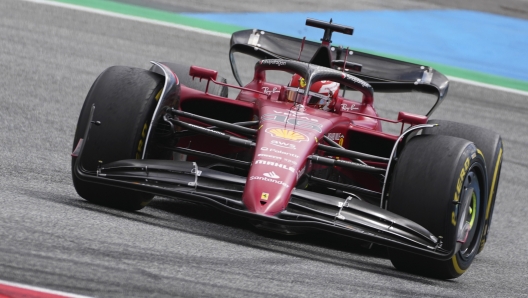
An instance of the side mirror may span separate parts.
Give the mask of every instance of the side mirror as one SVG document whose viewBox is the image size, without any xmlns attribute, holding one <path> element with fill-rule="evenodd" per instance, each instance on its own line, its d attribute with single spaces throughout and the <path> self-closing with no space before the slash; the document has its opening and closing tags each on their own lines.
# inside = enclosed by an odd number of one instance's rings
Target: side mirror
<svg viewBox="0 0 528 298">
<path fill-rule="evenodd" d="M 412 125 L 425 124 L 427 123 L 428 117 L 426 116 L 420 115 L 404 112 L 399 112 L 398 117 L 398 121 L 400 121 L 404 123 Z"/>
<path fill-rule="evenodd" d="M 196 66 L 191 66 L 190 69 L 189 74 L 193 79 L 197 77 L 201 79 L 199 80 L 204 79 L 216 81 L 218 72 L 214 70 L 209 69 Z"/>
</svg>

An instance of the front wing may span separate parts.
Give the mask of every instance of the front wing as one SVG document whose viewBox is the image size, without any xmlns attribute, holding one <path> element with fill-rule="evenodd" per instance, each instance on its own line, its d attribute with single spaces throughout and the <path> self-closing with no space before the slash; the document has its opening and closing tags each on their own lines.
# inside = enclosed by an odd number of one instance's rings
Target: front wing
<svg viewBox="0 0 528 298">
<path fill-rule="evenodd" d="M 96 171 L 86 171 L 82 165 L 82 152 L 90 131 L 94 107 L 92 107 L 89 124 L 83 138 L 74 153 L 77 157 L 74 168 L 74 174 L 81 180 L 139 191 L 167 197 L 185 200 L 210 206 L 233 215 L 248 219 L 264 228 L 291 234 L 316 229 L 339 234 L 441 260 L 446 260 L 452 257 L 456 251 L 448 251 L 442 248 L 441 238 L 434 235 L 416 223 L 384 209 L 350 197 L 346 199 L 298 189 L 293 190 L 287 208 L 274 216 L 256 214 L 248 211 L 242 202 L 242 195 L 247 177 L 238 176 L 206 168 L 198 167 L 196 163 L 166 160 L 122 160 L 100 165 Z"/>
</svg>

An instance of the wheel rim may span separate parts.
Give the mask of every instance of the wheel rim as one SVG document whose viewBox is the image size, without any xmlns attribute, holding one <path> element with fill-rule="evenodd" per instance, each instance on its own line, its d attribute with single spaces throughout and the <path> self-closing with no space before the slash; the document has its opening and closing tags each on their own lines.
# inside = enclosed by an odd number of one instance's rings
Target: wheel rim
<svg viewBox="0 0 528 298">
<path fill-rule="evenodd" d="M 464 182 L 460 198 L 468 198 L 470 201 L 466 210 L 458 210 L 461 207 L 457 207 L 457 213 L 458 218 L 462 218 L 462 214 L 458 214 L 458 212 L 466 212 L 465 220 L 471 227 L 467 235 L 466 241 L 462 244 L 458 254 L 463 259 L 470 258 L 474 251 L 477 249 L 479 240 L 480 233 L 479 232 L 481 223 L 478 216 L 482 213 L 480 184 L 477 175 L 474 171 L 470 170 Z M 471 194 L 465 193 L 471 190 Z"/>
</svg>

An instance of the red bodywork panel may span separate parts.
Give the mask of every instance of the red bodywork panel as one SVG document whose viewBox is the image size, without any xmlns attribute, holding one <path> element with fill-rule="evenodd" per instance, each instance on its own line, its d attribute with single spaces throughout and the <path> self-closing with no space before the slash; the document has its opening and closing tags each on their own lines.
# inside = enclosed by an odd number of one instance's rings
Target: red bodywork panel
<svg viewBox="0 0 528 298">
<path fill-rule="evenodd" d="M 231 122 L 240 122 L 260 119 L 254 151 L 248 153 L 252 157 L 246 185 L 242 198 L 244 204 L 249 211 L 260 214 L 272 216 L 284 210 L 288 205 L 291 193 L 302 175 L 313 169 L 322 168 L 308 161 L 307 156 L 317 153 L 317 145 L 326 135 L 347 149 L 356 142 L 351 137 L 358 135 L 371 139 L 378 139 L 392 146 L 398 136 L 384 133 L 381 129 L 381 120 L 396 122 L 405 122 L 413 125 L 426 122 L 428 117 L 401 113 L 398 120 L 389 120 L 378 117 L 371 97 L 361 103 L 338 97 L 332 111 L 324 111 L 307 106 L 301 108 L 285 100 L 285 86 L 266 82 L 256 75 L 254 80 L 243 88 L 214 81 L 215 71 L 193 66 L 190 71 L 191 75 L 216 83 L 241 90 L 236 99 L 229 99 L 181 86 L 180 101 L 180 109 L 200 115 Z M 249 149 L 233 146 L 225 141 L 220 140 L 211 145 L 211 138 L 204 136 L 195 136 L 180 139 L 177 146 L 206 151 L 225 156 L 246 152 Z M 379 179 L 371 175 L 338 167 L 334 168 L 342 174 L 369 189 L 380 191 Z M 198 121 L 181 118 L 186 122 L 204 126 L 208 126 Z M 372 166 L 387 167 L 382 163 L 365 161 Z M 206 109 L 213 105 L 210 116 Z"/>
</svg>

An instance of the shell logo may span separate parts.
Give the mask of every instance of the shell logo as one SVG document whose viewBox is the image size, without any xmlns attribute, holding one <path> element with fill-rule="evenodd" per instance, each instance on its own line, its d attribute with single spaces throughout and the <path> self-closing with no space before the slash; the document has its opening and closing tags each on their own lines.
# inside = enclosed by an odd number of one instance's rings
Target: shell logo
<svg viewBox="0 0 528 298">
<path fill-rule="evenodd" d="M 303 141 L 307 141 L 309 140 L 307 136 L 299 132 L 294 131 L 286 129 L 278 128 L 269 128 L 265 130 L 267 131 L 266 132 L 271 134 L 274 137 L 292 141 L 299 142 Z"/>
</svg>

